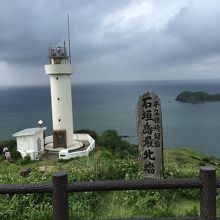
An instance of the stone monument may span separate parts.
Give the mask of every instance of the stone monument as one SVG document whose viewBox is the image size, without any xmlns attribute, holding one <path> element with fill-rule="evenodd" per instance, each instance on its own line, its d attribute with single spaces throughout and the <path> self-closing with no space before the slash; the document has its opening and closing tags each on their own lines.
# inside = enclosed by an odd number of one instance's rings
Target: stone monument
<svg viewBox="0 0 220 220">
<path fill-rule="evenodd" d="M 150 92 L 148 92 L 139 97 L 137 105 L 136 113 L 137 119 L 137 133 L 138 139 L 140 168 L 143 173 L 144 178 L 160 179 L 163 178 L 163 142 L 162 123 L 162 119 L 160 99 L 158 96 Z"/>
</svg>

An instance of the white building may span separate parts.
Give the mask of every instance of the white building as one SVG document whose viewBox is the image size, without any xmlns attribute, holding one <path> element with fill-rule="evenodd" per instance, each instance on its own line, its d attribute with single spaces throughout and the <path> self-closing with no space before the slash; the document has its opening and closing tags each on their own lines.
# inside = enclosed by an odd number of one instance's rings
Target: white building
<svg viewBox="0 0 220 220">
<path fill-rule="evenodd" d="M 17 143 L 17 151 L 19 151 L 24 159 L 25 156 L 30 156 L 32 161 L 38 159 L 38 153 L 44 151 L 44 142 L 45 144 L 44 137 L 44 130 L 46 130 L 46 127 L 39 127 L 37 128 L 28 128 L 20 131 L 12 135 L 14 137 L 16 137 Z"/>
</svg>

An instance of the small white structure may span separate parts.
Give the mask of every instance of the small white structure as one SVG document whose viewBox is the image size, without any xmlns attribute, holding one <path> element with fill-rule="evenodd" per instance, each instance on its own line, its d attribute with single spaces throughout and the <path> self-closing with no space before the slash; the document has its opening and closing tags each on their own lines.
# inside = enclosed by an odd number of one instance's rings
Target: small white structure
<svg viewBox="0 0 220 220">
<path fill-rule="evenodd" d="M 46 127 L 39 127 L 35 128 L 28 128 L 20 131 L 12 135 L 14 137 L 16 137 L 17 143 L 17 151 L 19 151 L 24 159 L 25 156 L 30 156 L 31 158 L 31 160 L 37 160 L 38 158 L 38 153 L 44 151 L 44 130 L 46 130 Z"/>
</svg>

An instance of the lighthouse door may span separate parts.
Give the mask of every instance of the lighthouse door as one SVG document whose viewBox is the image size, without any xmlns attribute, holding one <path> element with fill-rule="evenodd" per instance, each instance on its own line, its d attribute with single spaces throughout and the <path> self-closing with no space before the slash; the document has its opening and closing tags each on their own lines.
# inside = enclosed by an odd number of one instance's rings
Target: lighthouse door
<svg viewBox="0 0 220 220">
<path fill-rule="evenodd" d="M 54 148 L 65 148 L 67 147 L 66 136 L 66 130 L 53 130 L 53 144 Z"/>
</svg>

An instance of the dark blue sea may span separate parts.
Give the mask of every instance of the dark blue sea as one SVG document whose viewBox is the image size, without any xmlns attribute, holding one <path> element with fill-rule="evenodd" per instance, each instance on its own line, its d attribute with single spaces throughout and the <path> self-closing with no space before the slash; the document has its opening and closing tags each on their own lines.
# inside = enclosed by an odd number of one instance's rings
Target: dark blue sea
<svg viewBox="0 0 220 220">
<path fill-rule="evenodd" d="M 74 129 L 82 129 L 86 128 L 94 130 L 100 133 L 107 129 L 116 129 L 120 135 L 129 136 L 127 140 L 132 143 L 136 143 L 136 121 L 135 110 L 137 101 L 139 96 L 148 91 L 154 92 L 161 98 L 163 119 L 164 143 L 164 147 L 191 147 L 220 158 L 220 102 L 208 102 L 200 104 L 188 104 L 175 101 L 176 96 L 183 90 L 198 91 L 202 91 L 210 93 L 220 93 L 220 80 L 203 80 L 199 81 L 161 81 L 110 83 L 87 85 L 73 85 L 72 91 L 73 93 L 73 107 Z M 28 127 L 36 127 L 37 123 L 40 119 L 44 121 L 44 125 L 47 126 L 47 134 L 50 134 L 52 126 L 51 112 L 50 89 L 48 84 L 48 87 L 12 88 L 0 88 L 0 139 L 9 139 L 13 133 Z"/>
</svg>

